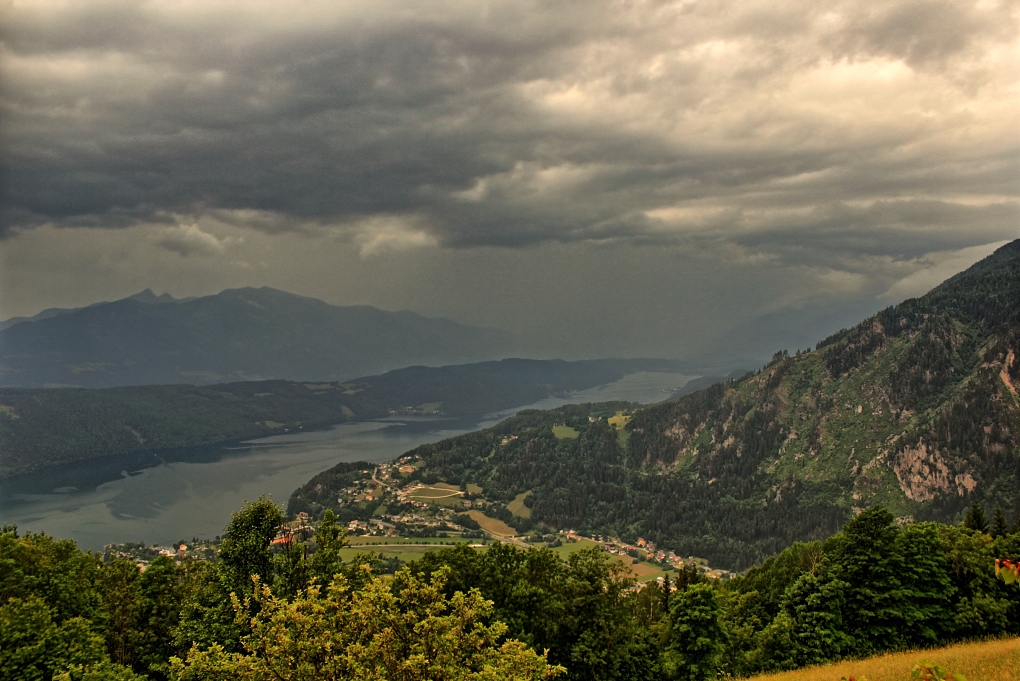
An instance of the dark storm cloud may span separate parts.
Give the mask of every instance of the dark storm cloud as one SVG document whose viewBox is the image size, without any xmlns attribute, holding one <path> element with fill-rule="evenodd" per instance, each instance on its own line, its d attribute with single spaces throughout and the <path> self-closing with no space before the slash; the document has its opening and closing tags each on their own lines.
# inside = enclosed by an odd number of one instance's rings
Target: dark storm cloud
<svg viewBox="0 0 1020 681">
<path fill-rule="evenodd" d="M 294 231 L 353 239 L 369 250 L 399 243 L 515 247 L 544 242 L 727 243 L 789 259 L 886 255 L 902 258 L 1006 238 L 1017 226 L 1016 140 L 1002 114 L 1015 104 L 1016 9 L 1007 2 L 797 2 L 563 3 L 173 3 L 31 3 L 2 9 L 3 234 L 51 223 L 59 227 L 177 225 L 157 242 L 181 254 L 218 252 L 216 243 L 186 230 L 203 216 L 267 233 Z"/>
</svg>

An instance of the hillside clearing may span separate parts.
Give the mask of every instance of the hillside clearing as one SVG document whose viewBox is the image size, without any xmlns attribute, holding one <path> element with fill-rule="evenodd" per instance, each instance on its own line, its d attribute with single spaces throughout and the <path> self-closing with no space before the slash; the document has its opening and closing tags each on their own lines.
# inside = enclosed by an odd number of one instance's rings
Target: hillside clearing
<svg viewBox="0 0 1020 681">
<path fill-rule="evenodd" d="M 579 432 L 572 427 L 565 425 L 557 425 L 552 427 L 552 432 L 557 439 L 575 439 L 579 436 Z"/>
<path fill-rule="evenodd" d="M 523 503 L 525 499 L 531 493 L 530 491 L 518 494 L 513 501 L 507 504 L 507 509 L 514 515 L 524 518 L 531 518 L 531 509 Z"/>
<path fill-rule="evenodd" d="M 517 533 L 516 529 L 499 520 L 488 517 L 483 512 L 476 510 L 467 511 L 467 515 L 477 522 L 483 530 L 497 536 L 505 537 L 508 536 L 515 536 Z"/>
<path fill-rule="evenodd" d="M 459 491 L 455 488 L 451 490 L 448 486 L 444 486 L 436 485 L 437 486 L 422 487 L 414 490 L 408 494 L 408 497 L 416 500 L 429 501 L 441 498 L 446 498 L 454 496 L 460 496 Z"/>
<path fill-rule="evenodd" d="M 970 681 L 1014 681 L 1020 678 L 1020 637 L 988 641 L 959 644 L 937 649 L 888 654 L 858 661 L 847 661 L 794 671 L 750 677 L 749 681 L 834 681 L 843 677 L 859 679 L 866 677 L 868 681 L 905 681 L 909 679 L 913 665 L 922 659 L 940 665 L 950 672 L 963 674 Z"/>
<path fill-rule="evenodd" d="M 617 412 L 617 414 L 607 419 L 608 423 L 613 426 L 618 430 L 622 430 L 631 419 L 632 417 L 621 412 Z"/>
</svg>

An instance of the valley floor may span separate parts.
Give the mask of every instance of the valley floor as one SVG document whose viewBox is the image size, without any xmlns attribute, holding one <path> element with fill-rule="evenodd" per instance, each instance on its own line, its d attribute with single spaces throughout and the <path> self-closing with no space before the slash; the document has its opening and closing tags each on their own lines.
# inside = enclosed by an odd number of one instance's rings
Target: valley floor
<svg viewBox="0 0 1020 681">
<path fill-rule="evenodd" d="M 952 645 L 944 648 L 887 654 L 857 661 L 847 661 L 788 672 L 751 677 L 751 681 L 836 681 L 841 678 L 872 681 L 906 681 L 911 678 L 911 670 L 918 661 L 925 660 L 941 666 L 948 672 L 963 674 L 968 681 L 1014 681 L 1020 678 L 1020 638 L 1008 638 L 996 640 Z"/>
</svg>

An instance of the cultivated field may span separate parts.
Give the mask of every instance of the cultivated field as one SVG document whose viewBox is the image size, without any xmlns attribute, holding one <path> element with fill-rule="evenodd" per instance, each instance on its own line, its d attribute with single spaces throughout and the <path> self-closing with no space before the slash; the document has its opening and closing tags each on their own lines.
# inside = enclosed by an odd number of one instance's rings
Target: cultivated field
<svg viewBox="0 0 1020 681">
<path fill-rule="evenodd" d="M 1020 638 L 1011 638 L 984 642 L 959 644 L 943 648 L 889 654 L 858 661 L 843 662 L 795 671 L 753 677 L 748 681 L 837 681 L 843 677 L 859 679 L 866 677 L 868 681 L 909 681 L 913 664 L 923 659 L 940 665 L 948 671 L 963 674 L 968 681 L 1015 681 L 1020 678 Z"/>
<path fill-rule="evenodd" d="M 462 500 L 459 488 L 445 483 L 436 483 L 435 485 L 418 488 L 413 492 L 408 494 L 408 498 L 415 501 L 430 503 L 435 503 L 439 505 L 455 507 L 462 505 Z"/>
<path fill-rule="evenodd" d="M 517 531 L 505 523 L 496 519 L 490 518 L 480 511 L 476 510 L 471 510 L 466 513 L 480 525 L 482 529 L 496 536 L 515 536 Z"/>
</svg>

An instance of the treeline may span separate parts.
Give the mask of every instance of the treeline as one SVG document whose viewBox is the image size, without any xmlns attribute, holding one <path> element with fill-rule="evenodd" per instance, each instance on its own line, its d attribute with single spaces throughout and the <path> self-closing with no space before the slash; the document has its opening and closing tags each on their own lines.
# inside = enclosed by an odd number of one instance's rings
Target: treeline
<svg viewBox="0 0 1020 681">
<path fill-rule="evenodd" d="M 143 679 L 431 679 L 700 680 L 795 668 L 832 660 L 1020 632 L 1020 589 L 995 579 L 995 558 L 1020 558 L 1020 532 L 1006 530 L 1000 514 L 991 529 L 979 508 L 972 508 L 963 525 L 898 524 L 884 508 L 867 509 L 826 541 L 795 545 L 730 581 L 707 580 L 699 570 L 687 569 L 639 589 L 622 565 L 595 548 L 576 552 L 564 560 L 552 551 L 495 544 L 480 552 L 461 545 L 432 552 L 384 580 L 374 574 L 370 554 L 343 562 L 344 532 L 328 511 L 312 540 L 271 544 L 284 527 L 281 508 L 262 498 L 235 513 L 226 530 L 218 562 L 157 558 L 143 570 L 126 559 L 108 561 L 42 534 L 21 535 L 6 525 L 0 536 L 0 679 L 139 681 Z"/>
</svg>

